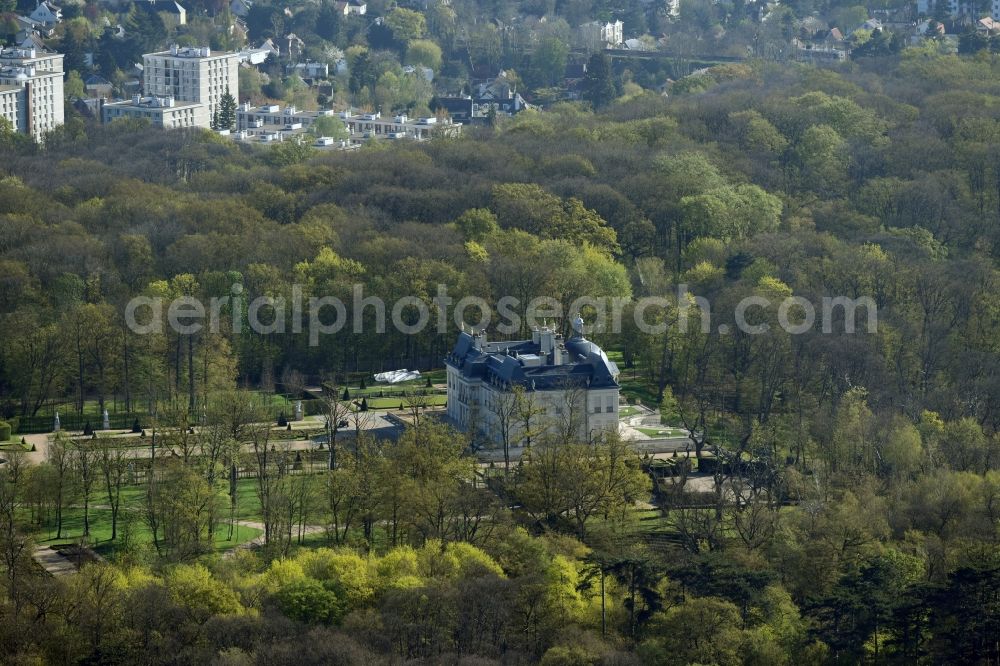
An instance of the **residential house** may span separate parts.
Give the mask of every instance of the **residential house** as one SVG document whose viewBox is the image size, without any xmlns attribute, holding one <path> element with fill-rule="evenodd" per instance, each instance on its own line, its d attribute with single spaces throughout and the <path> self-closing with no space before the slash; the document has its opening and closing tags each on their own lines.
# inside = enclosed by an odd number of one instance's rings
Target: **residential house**
<svg viewBox="0 0 1000 666">
<path fill-rule="evenodd" d="M 238 52 L 239 62 L 254 66 L 260 65 L 264 63 L 270 54 L 275 52 L 272 50 L 260 47 L 256 48 L 245 48 Z"/>
<path fill-rule="evenodd" d="M 979 20 L 976 24 L 976 29 L 980 34 L 993 35 L 1000 33 L 1000 21 L 997 20 L 991 17 L 986 17 Z"/>
<path fill-rule="evenodd" d="M 328 64 L 314 61 L 307 61 L 304 63 L 298 63 L 294 65 L 293 69 L 301 78 L 306 79 L 306 78 L 315 79 L 328 78 L 329 74 L 329 68 Z"/>
<path fill-rule="evenodd" d="M 181 26 L 186 25 L 186 9 L 175 0 L 137 0 L 136 4 L 136 8 L 154 12 L 161 18 L 165 27 L 169 30 L 173 30 Z"/>
<path fill-rule="evenodd" d="M 362 0 L 339 0 L 335 3 L 335 7 L 338 12 L 344 16 L 349 16 L 354 15 L 358 16 L 365 15 L 367 11 L 367 4 Z"/>
<path fill-rule="evenodd" d="M 45 44 L 37 32 L 32 31 L 18 40 L 18 47 L 22 49 L 28 49 L 45 50 Z"/>
<path fill-rule="evenodd" d="M 843 44 L 846 39 L 838 27 L 833 27 L 823 35 L 823 41 L 826 45 L 831 47 Z"/>
<path fill-rule="evenodd" d="M 619 21 L 604 23 L 592 21 L 581 25 L 578 29 L 581 45 L 591 51 L 620 47 L 624 43 L 623 30 L 623 23 Z"/>
<path fill-rule="evenodd" d="M 944 24 L 932 19 L 925 19 L 917 24 L 914 29 L 914 32 L 910 39 L 910 43 L 915 45 L 920 43 L 929 38 L 943 38 L 946 34 L 946 30 Z"/>
<path fill-rule="evenodd" d="M 95 98 L 110 97 L 113 90 L 113 86 L 111 82 L 95 74 L 87 77 L 84 81 L 84 86 L 86 91 L 90 97 Z"/>
<path fill-rule="evenodd" d="M 230 24 L 229 31 L 230 36 L 237 40 L 239 42 L 246 42 L 249 35 L 249 29 L 247 23 L 242 18 L 234 17 Z"/>
<path fill-rule="evenodd" d="M 505 71 L 501 70 L 498 75 L 493 78 L 484 80 L 475 85 L 471 96 L 477 106 L 476 117 L 486 117 L 491 113 L 495 113 L 511 116 L 530 107 L 511 83 Z"/>
<path fill-rule="evenodd" d="M 54 36 L 57 23 L 47 24 L 37 21 L 25 16 L 14 15 L 14 20 L 18 28 L 18 41 L 21 41 L 30 34 L 37 34 L 44 38 L 49 38 Z"/>
<path fill-rule="evenodd" d="M 474 98 L 470 96 L 443 96 L 435 97 L 431 102 L 433 110 L 445 112 L 453 121 L 468 125 L 487 125 L 493 116 L 512 116 L 529 107 L 520 95 L 515 93 L 512 97 L 504 99 Z"/>
<path fill-rule="evenodd" d="M 231 13 L 235 16 L 242 18 L 246 18 L 252 6 L 251 0 L 231 0 L 229 7 Z"/>
<path fill-rule="evenodd" d="M 285 52 L 290 60 L 295 60 L 301 55 L 305 47 L 303 40 L 293 33 L 290 33 L 283 38 L 283 43 L 285 47 Z"/>
<path fill-rule="evenodd" d="M 29 15 L 29 19 L 47 26 L 53 26 L 61 22 L 62 18 L 61 9 L 53 4 L 43 0 Z"/>
<path fill-rule="evenodd" d="M 425 66 L 419 66 L 407 65 L 403 67 L 403 72 L 406 74 L 411 74 L 418 73 L 425 78 L 428 82 L 432 82 L 434 79 L 434 70 Z"/>
</svg>

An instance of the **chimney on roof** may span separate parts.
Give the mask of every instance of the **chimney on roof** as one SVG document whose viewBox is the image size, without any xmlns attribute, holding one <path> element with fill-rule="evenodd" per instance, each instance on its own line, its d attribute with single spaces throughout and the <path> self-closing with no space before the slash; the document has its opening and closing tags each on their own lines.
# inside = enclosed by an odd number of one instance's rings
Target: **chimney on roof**
<svg viewBox="0 0 1000 666">
<path fill-rule="evenodd" d="M 543 355 L 548 355 L 554 350 L 554 332 L 546 326 L 539 331 L 539 335 L 540 353 Z"/>
<path fill-rule="evenodd" d="M 565 349 L 561 343 L 557 342 L 557 343 L 553 350 L 552 355 L 552 365 L 562 365 L 565 359 Z"/>
<path fill-rule="evenodd" d="M 473 348 L 477 350 L 482 350 L 483 346 L 486 342 L 486 335 L 484 330 L 478 331 L 478 332 L 473 329 L 472 338 L 473 336 Z"/>
</svg>

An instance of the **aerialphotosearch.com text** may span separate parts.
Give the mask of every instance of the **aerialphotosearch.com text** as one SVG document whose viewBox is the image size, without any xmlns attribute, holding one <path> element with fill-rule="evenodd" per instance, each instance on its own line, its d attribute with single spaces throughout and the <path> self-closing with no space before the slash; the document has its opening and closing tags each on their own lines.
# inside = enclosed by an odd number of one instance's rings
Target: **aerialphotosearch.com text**
<svg viewBox="0 0 1000 666">
<path fill-rule="evenodd" d="M 290 298 L 265 296 L 246 299 L 242 285 L 236 282 L 228 295 L 201 299 L 190 295 L 170 299 L 143 295 L 132 298 L 125 307 L 125 324 L 136 334 L 174 333 L 188 335 L 206 330 L 218 334 L 227 319 L 235 333 L 247 328 L 261 335 L 308 332 L 310 346 L 318 345 L 322 336 L 339 333 L 349 325 L 352 333 L 385 333 L 389 325 L 402 334 L 420 334 L 433 324 L 438 335 L 465 328 L 484 329 L 490 327 L 501 335 L 513 335 L 527 328 L 540 327 L 585 312 L 593 330 L 620 334 L 628 317 L 641 333 L 657 335 L 672 327 L 685 331 L 696 320 L 703 333 L 713 333 L 713 312 L 709 300 L 690 293 L 686 284 L 678 285 L 676 293 L 668 297 L 631 298 L 580 296 L 567 303 L 550 296 L 537 296 L 525 302 L 514 296 L 502 296 L 493 303 L 478 296 L 466 296 L 456 300 L 448 295 L 447 286 L 438 284 L 436 296 L 428 300 L 415 296 L 403 296 L 390 303 L 376 295 L 366 295 L 362 284 L 353 285 L 348 303 L 336 296 L 304 296 L 301 285 L 292 285 Z M 735 305 L 730 322 L 718 324 L 714 330 L 720 334 L 731 334 L 733 325 L 744 334 L 766 334 L 775 324 L 789 334 L 802 334 L 809 331 L 853 333 L 859 329 L 871 334 L 877 330 L 877 307 L 872 297 L 823 296 L 818 304 L 797 295 L 774 300 L 759 294 L 745 297 Z"/>
</svg>

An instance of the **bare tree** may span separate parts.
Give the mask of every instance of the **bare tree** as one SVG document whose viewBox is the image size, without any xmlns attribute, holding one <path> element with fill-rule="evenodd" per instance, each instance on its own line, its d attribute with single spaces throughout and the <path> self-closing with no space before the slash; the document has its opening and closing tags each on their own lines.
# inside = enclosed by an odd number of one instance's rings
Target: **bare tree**
<svg viewBox="0 0 1000 666">
<path fill-rule="evenodd" d="M 337 464 L 336 458 L 337 444 L 336 440 L 340 424 L 346 420 L 351 413 L 350 402 L 342 400 L 342 393 L 337 385 L 332 383 L 324 383 L 322 398 L 326 423 L 326 432 L 328 440 L 328 469 L 333 470 Z"/>
<path fill-rule="evenodd" d="M 249 440 L 248 431 L 256 421 L 269 421 L 269 416 L 258 398 L 248 391 L 242 390 L 231 390 L 216 395 L 212 401 L 207 417 L 209 425 L 205 434 L 207 441 L 202 443 L 202 447 L 208 447 L 211 456 L 217 454 L 219 464 L 228 470 L 230 507 L 229 526 L 229 539 L 233 536 L 238 499 L 238 469 L 241 451 L 244 443 Z M 214 481 L 214 473 L 209 470 L 210 482 Z"/>
<path fill-rule="evenodd" d="M 327 472 L 326 495 L 327 503 L 330 513 L 330 521 L 327 527 L 328 536 L 337 544 L 344 543 L 362 500 L 359 496 L 359 484 L 354 462 Z"/>
<path fill-rule="evenodd" d="M 179 454 L 185 465 L 189 463 L 192 456 L 199 447 L 199 437 L 189 423 L 189 413 L 186 408 L 182 409 L 168 409 L 163 419 L 164 430 L 161 434 L 162 442 L 161 446 L 167 447 L 170 451 Z"/>
<path fill-rule="evenodd" d="M 67 436 L 63 433 L 56 433 L 50 440 L 47 450 L 48 461 L 53 470 L 53 479 L 55 483 L 53 490 L 55 498 L 56 539 L 62 539 L 63 517 L 63 511 L 72 464 Z"/>
<path fill-rule="evenodd" d="M 83 507 L 84 537 L 90 537 L 90 524 L 89 513 L 91 492 L 98 473 L 98 452 L 93 440 L 73 440 L 71 452 L 72 467 L 77 477 L 83 497 Z"/>
<path fill-rule="evenodd" d="M 554 429 L 558 441 L 567 444 L 587 438 L 585 431 L 587 420 L 587 392 L 580 383 L 566 378 L 561 387 L 562 404 L 557 407 L 556 414 L 548 419 Z"/>
<path fill-rule="evenodd" d="M 304 375 L 296 369 L 286 366 L 282 371 L 280 379 L 281 384 L 285 393 L 292 396 L 296 399 L 301 398 L 306 384 L 306 380 Z"/>
<path fill-rule="evenodd" d="M 520 436 L 526 447 L 530 447 L 533 439 L 539 434 L 540 430 L 537 417 L 544 413 L 544 408 L 538 403 L 536 391 L 520 386 L 514 386 L 513 391 L 515 400 L 517 415 L 521 428 Z"/>
<path fill-rule="evenodd" d="M 117 527 L 121 501 L 121 491 L 128 470 L 129 460 L 126 449 L 117 445 L 111 437 L 101 436 L 97 441 L 98 464 L 104 481 L 105 489 L 111 513 L 112 523 L 112 529 L 111 540 L 117 540 Z"/>
<path fill-rule="evenodd" d="M 510 450 L 514 440 L 516 430 L 520 424 L 519 401 L 519 396 L 523 395 L 523 387 L 520 392 L 510 391 L 495 391 L 490 393 L 491 404 L 489 408 L 495 417 L 496 432 L 499 436 L 504 458 L 504 474 L 507 479 L 510 473 Z"/>
<path fill-rule="evenodd" d="M 414 427 L 418 426 L 422 411 L 426 409 L 430 402 L 430 398 L 422 389 L 409 389 L 404 392 L 403 399 L 403 405 L 410 416 Z"/>
<path fill-rule="evenodd" d="M 30 540 L 16 530 L 16 516 L 22 504 L 25 477 L 25 462 L 20 452 L 12 452 L 5 467 L 0 470 L 0 552 L 5 572 L 8 596 L 14 603 L 15 618 L 19 611 L 24 597 L 22 580 L 30 571 L 31 562 L 27 560 L 30 552 Z"/>
<path fill-rule="evenodd" d="M 225 476 L 224 461 L 232 457 L 238 450 L 240 444 L 230 437 L 230 430 L 225 422 L 217 419 L 217 414 L 213 413 L 210 417 L 210 421 L 200 429 L 198 440 L 199 452 L 199 461 L 208 485 L 214 490 L 219 482 L 220 478 Z M 214 534 L 216 518 L 214 513 L 209 517 L 210 533 Z"/>
<path fill-rule="evenodd" d="M 268 421 L 251 423 L 246 429 L 251 449 L 250 454 L 256 470 L 256 490 L 261 507 L 262 518 L 264 525 L 264 541 L 266 545 L 276 537 L 274 528 L 278 518 L 275 514 L 274 501 L 277 489 L 277 473 L 275 469 L 276 456 L 271 456 L 270 437 L 271 427 Z"/>
<path fill-rule="evenodd" d="M 318 477 L 305 472 L 292 476 L 291 493 L 295 510 L 295 525 L 297 529 L 297 543 L 302 544 L 306 531 L 306 527 L 319 498 L 319 492 Z"/>
</svg>

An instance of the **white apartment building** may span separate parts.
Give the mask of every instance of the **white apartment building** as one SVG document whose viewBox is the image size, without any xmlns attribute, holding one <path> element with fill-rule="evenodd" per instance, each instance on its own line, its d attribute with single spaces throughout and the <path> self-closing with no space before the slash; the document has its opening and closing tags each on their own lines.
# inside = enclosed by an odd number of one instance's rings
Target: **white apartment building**
<svg viewBox="0 0 1000 666">
<path fill-rule="evenodd" d="M 971 17 L 974 21 L 983 15 L 977 5 L 969 0 L 948 0 L 947 5 L 948 14 L 952 18 L 956 18 L 964 16 Z M 933 16 L 937 10 L 937 4 L 936 0 L 917 0 L 917 13 L 921 16 Z M 992 0 L 991 5 L 991 17 L 995 20 L 1000 20 L 1000 0 Z"/>
<path fill-rule="evenodd" d="M 227 91 L 238 101 L 239 96 L 238 83 L 239 54 L 228 52 L 213 52 L 207 47 L 190 48 L 174 45 L 167 51 L 143 55 L 144 73 L 144 93 L 148 97 L 170 98 L 182 102 L 199 103 L 207 106 L 207 127 L 218 108 L 221 100 Z"/>
<path fill-rule="evenodd" d="M 566 340 L 547 327 L 533 331 L 531 340 L 488 342 L 485 333 L 461 333 L 454 349 L 446 358 L 448 395 L 447 412 L 453 423 L 494 444 L 502 444 L 505 427 L 512 444 L 519 445 L 525 428 L 521 417 L 510 417 L 515 387 L 523 389 L 521 400 L 529 406 L 519 411 L 534 414 L 529 428 L 537 433 L 553 428 L 569 428 L 577 431 L 580 440 L 591 440 L 599 432 L 617 432 L 619 416 L 619 369 L 596 344 L 577 334 Z"/>
<path fill-rule="evenodd" d="M 462 125 L 447 118 L 427 117 L 413 118 L 403 115 L 390 116 L 385 118 L 379 112 L 358 114 L 351 111 L 344 111 L 338 114 L 347 127 L 353 142 L 361 142 L 367 139 L 376 139 L 381 138 L 426 140 L 436 136 L 456 136 L 461 133 Z"/>
<path fill-rule="evenodd" d="M 103 104 L 101 112 L 102 122 L 109 123 L 120 118 L 146 119 L 154 126 L 166 129 L 176 129 L 196 127 L 208 127 L 211 123 L 207 108 L 204 104 L 179 102 L 169 97 L 141 97 L 137 94 L 132 100 Z"/>
<path fill-rule="evenodd" d="M 16 131 L 30 135 L 36 141 L 41 141 L 45 133 L 54 129 L 64 123 L 63 72 L 63 55 L 34 48 L 15 48 L 0 49 L 0 114 L 10 122 Z"/>
<path fill-rule="evenodd" d="M 236 130 L 247 130 L 252 133 L 263 133 L 276 131 L 307 128 L 313 124 L 318 117 L 339 117 L 337 113 L 331 110 L 306 111 L 298 110 L 294 105 L 283 108 L 278 105 L 265 105 L 254 107 L 247 102 L 237 107 L 236 120 Z"/>
</svg>

